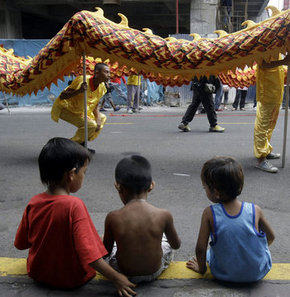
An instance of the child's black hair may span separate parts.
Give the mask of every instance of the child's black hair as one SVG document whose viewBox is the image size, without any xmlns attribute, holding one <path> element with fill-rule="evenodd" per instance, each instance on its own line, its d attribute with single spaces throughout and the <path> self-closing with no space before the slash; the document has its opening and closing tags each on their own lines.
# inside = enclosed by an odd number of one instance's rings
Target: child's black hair
<svg viewBox="0 0 290 297">
<path fill-rule="evenodd" d="M 58 137 L 50 139 L 41 151 L 38 160 L 40 174 L 40 178 L 43 184 L 46 184 L 48 187 L 52 185 L 57 185 L 62 179 L 65 173 L 69 171 L 75 167 L 77 172 L 86 162 L 91 160 L 91 155 L 89 151 L 84 147 L 77 143 L 69 139 Z"/>
<path fill-rule="evenodd" d="M 201 179 L 209 188 L 211 192 L 215 189 L 219 192 L 224 194 L 224 195 L 227 200 L 231 200 L 235 199 L 239 195 L 240 195 L 243 188 L 244 182 L 244 175 L 242 167 L 238 161 L 233 158 L 229 157 L 214 157 L 206 162 L 203 166 L 201 173 Z"/>
<path fill-rule="evenodd" d="M 147 159 L 139 155 L 132 155 L 132 156 L 124 158 L 117 164 L 115 171 L 115 179 L 117 183 L 121 185 L 131 194 L 140 194 L 145 192 L 149 189 L 152 182 L 152 172 L 150 163 Z"/>
</svg>

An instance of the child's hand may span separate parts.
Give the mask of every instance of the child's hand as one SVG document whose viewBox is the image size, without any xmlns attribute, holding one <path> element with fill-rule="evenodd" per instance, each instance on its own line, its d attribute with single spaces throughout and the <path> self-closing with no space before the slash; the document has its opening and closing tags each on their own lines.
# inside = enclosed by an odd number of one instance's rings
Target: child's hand
<svg viewBox="0 0 290 297">
<path fill-rule="evenodd" d="M 199 273 L 201 273 L 200 270 L 197 260 L 194 256 L 193 258 L 186 263 L 187 268 L 191 269 L 196 272 Z"/>
<path fill-rule="evenodd" d="M 125 275 L 124 275 L 120 273 L 119 274 L 117 279 L 113 281 L 115 286 L 117 289 L 119 296 L 124 297 L 122 296 L 129 297 L 137 295 L 135 294 L 137 293 L 130 288 L 134 288 L 136 285 L 130 282 Z"/>
<path fill-rule="evenodd" d="M 134 296 L 137 294 L 132 289 L 130 289 L 135 287 L 135 285 L 128 280 L 126 276 L 120 273 L 115 270 L 107 263 L 105 261 L 103 258 L 101 258 L 89 264 L 92 268 L 96 270 L 112 281 L 118 292 L 119 296 L 124 297 L 129 297 Z"/>
</svg>

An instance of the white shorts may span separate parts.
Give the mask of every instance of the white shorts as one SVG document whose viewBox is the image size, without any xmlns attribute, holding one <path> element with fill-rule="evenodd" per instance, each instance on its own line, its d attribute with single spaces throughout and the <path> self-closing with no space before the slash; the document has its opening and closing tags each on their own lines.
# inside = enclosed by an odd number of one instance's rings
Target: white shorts
<svg viewBox="0 0 290 297">
<path fill-rule="evenodd" d="M 157 279 L 164 270 L 167 269 L 170 263 L 173 259 L 173 256 L 174 252 L 169 244 L 165 235 L 163 234 L 161 246 L 162 247 L 163 255 L 161 261 L 161 265 L 159 269 L 157 271 L 150 275 L 134 276 L 128 276 L 128 278 L 131 282 L 135 283 L 146 282 L 150 282 Z M 116 257 L 117 247 L 115 242 L 114 246 L 112 251 L 110 255 L 105 258 L 106 262 L 107 262 L 116 270 L 120 272 L 117 261 Z"/>
</svg>

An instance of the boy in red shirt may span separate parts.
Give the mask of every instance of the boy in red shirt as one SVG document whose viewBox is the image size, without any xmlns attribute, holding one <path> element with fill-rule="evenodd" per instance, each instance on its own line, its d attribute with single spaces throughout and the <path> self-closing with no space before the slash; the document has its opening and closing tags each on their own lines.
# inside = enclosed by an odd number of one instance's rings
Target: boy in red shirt
<svg viewBox="0 0 290 297">
<path fill-rule="evenodd" d="M 107 252 L 96 230 L 85 205 L 81 199 L 70 195 L 81 188 L 91 156 L 88 150 L 77 143 L 65 138 L 52 138 L 43 148 L 38 159 L 41 182 L 48 186 L 47 191 L 32 197 L 25 210 L 15 238 L 15 247 L 19 249 L 30 249 L 27 261 L 27 271 L 29 276 L 40 283 L 60 288 L 74 288 L 84 284 L 95 276 L 97 270 L 114 283 L 120 296 L 131 296 L 136 294 L 131 288 L 135 286 L 127 278 L 110 267 L 102 258 Z"/>
</svg>

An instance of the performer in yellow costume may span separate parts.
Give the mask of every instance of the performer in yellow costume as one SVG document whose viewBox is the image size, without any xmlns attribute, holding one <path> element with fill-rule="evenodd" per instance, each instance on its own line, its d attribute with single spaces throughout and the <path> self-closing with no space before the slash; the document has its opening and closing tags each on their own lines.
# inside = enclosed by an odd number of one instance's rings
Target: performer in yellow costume
<svg viewBox="0 0 290 297">
<path fill-rule="evenodd" d="M 271 159 L 279 159 L 281 154 L 272 153 L 272 147 L 270 143 L 270 140 L 277 121 L 283 96 L 284 80 L 284 74 L 283 65 L 289 64 L 290 60 L 290 56 L 288 55 L 282 60 L 274 61 L 267 63 L 265 61 L 260 65 L 258 65 L 256 75 L 256 91 L 257 107 L 254 134 L 254 154 L 257 159 L 256 167 L 267 172 L 274 173 L 278 172 L 278 168 L 272 165 L 268 160 Z"/>
<path fill-rule="evenodd" d="M 51 117 L 56 123 L 60 119 L 70 123 L 78 128 L 75 135 L 70 139 L 83 145 L 85 141 L 84 101 L 84 97 L 83 93 L 86 88 L 87 92 L 87 105 L 88 127 L 88 140 L 91 141 L 97 137 L 102 129 L 106 121 L 106 116 L 99 112 L 98 102 L 106 92 L 105 82 L 108 82 L 110 75 L 110 70 L 108 65 L 103 63 L 99 63 L 95 65 L 94 71 L 94 75 L 87 77 L 86 83 L 83 83 L 83 78 L 80 76 L 76 77 L 72 82 L 59 96 L 54 103 L 51 112 Z"/>
<path fill-rule="evenodd" d="M 127 82 L 127 112 L 129 113 L 138 112 L 139 108 L 139 96 L 141 81 L 141 76 L 132 74 L 132 75 L 129 76 Z M 132 104 L 132 100 L 133 102 L 133 107 Z"/>
</svg>

